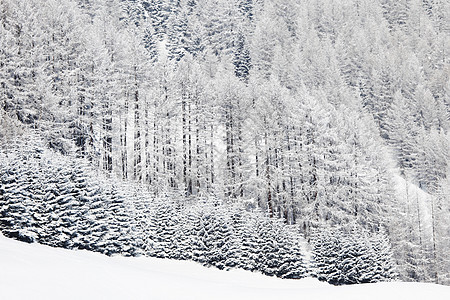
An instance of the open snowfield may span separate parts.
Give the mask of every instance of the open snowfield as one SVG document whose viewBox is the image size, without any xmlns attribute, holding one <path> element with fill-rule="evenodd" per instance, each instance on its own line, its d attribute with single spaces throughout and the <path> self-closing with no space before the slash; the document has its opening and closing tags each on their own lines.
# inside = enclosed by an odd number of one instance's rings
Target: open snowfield
<svg viewBox="0 0 450 300">
<path fill-rule="evenodd" d="M 75 251 L 53 248 L 36 244 L 27 244 L 0 236 L 0 299 L 259 299 L 312 299 L 316 300 L 327 299 L 409 299 L 450 299 L 450 287 L 417 283 L 385 283 L 335 287 L 310 278 L 299 280 L 282 280 L 240 270 L 226 271 L 203 267 L 193 262 L 175 261 L 143 257 L 139 258 L 111 257 L 85 251 Z"/>
</svg>

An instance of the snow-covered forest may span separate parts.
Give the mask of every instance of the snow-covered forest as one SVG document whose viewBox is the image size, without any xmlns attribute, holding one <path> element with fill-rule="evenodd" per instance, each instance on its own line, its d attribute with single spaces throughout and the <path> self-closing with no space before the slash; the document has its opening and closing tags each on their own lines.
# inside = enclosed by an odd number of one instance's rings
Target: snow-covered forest
<svg viewBox="0 0 450 300">
<path fill-rule="evenodd" d="M 106 254 L 141 255 L 195 261 L 222 269 L 239 268 L 285 278 L 312 276 L 334 284 L 345 284 L 397 280 L 450 284 L 450 66 L 450 1 L 440 0 L 163 0 L 0 0 L 0 230 L 7 236 L 58 247 L 86 249 Z"/>
</svg>

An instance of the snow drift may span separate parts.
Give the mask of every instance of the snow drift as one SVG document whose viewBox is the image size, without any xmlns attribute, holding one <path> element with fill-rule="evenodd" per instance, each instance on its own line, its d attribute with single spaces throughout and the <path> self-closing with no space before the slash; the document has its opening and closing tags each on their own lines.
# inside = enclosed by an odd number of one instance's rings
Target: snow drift
<svg viewBox="0 0 450 300">
<path fill-rule="evenodd" d="M 76 251 L 50 247 L 37 244 L 27 244 L 0 236 L 0 298 L 5 299 L 283 299 L 296 297 L 306 299 L 375 299 L 447 299 L 450 295 L 450 287 L 420 283 L 404 283 L 400 282 L 368 284 L 335 287 L 311 278 L 297 280 L 286 280 L 240 270 L 222 271 L 212 268 L 206 268 L 194 262 L 170 260 L 144 257 L 136 258 L 117 256 L 111 257 L 83 250 Z"/>
</svg>

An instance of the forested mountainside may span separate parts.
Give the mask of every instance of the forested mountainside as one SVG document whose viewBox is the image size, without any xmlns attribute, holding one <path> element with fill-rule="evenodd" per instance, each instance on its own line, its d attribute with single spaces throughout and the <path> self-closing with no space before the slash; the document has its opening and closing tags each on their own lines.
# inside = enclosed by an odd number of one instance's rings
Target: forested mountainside
<svg viewBox="0 0 450 300">
<path fill-rule="evenodd" d="M 330 261 L 325 254 L 341 253 L 340 271 L 356 253 L 346 257 L 350 245 L 335 245 L 337 235 L 356 236 L 358 231 L 381 238 L 370 244 L 371 253 L 382 253 L 379 246 L 391 243 L 400 279 L 450 283 L 450 179 L 449 154 L 450 70 L 448 59 L 450 32 L 450 2 L 437 0 L 349 0 L 345 1 L 245 0 L 156 0 L 152 1 L 86 0 L 75 1 L 51 0 L 0 0 L 0 134 L 5 155 L 15 150 L 5 145 L 26 138 L 21 133 L 32 130 L 40 135 L 47 146 L 73 159 L 73 164 L 83 161 L 107 176 L 111 182 L 141 185 L 149 199 L 185 202 L 202 208 L 201 199 L 213 198 L 228 205 L 242 205 L 249 211 L 263 211 L 269 218 L 283 220 L 286 228 L 298 228 L 312 243 L 317 261 Z M 2 179 L 3 229 L 12 225 L 9 198 L 5 196 L 10 179 Z M 411 184 L 429 196 L 425 202 L 409 192 Z M 405 195 L 398 196 L 398 176 L 407 187 Z M 18 160 L 4 160 L 6 171 Z M 20 200 L 28 208 L 37 202 Z M 56 200 L 42 198 L 61 209 Z M 325 279 L 339 284 L 339 279 Z"/>
<path fill-rule="evenodd" d="M 385 234 L 372 232 L 356 227 L 337 230 L 319 230 L 311 236 L 312 254 L 308 249 L 298 227 L 285 225 L 280 219 L 270 218 L 261 211 L 247 211 L 242 203 L 226 203 L 214 197 L 199 197 L 191 202 L 184 198 L 165 197 L 155 198 L 139 185 L 135 186 L 108 178 L 83 160 L 70 158 L 45 148 L 34 135 L 27 135 L 24 142 L 7 146 L 7 150 L 0 154 L 0 230 L 4 235 L 26 242 L 37 242 L 50 246 L 71 249 L 84 249 L 109 255 L 144 256 L 182 260 L 192 260 L 205 265 L 227 270 L 237 268 L 261 273 L 282 278 L 297 279 L 307 276 L 315 276 L 321 280 L 337 285 L 386 281 L 391 281 L 397 278 L 391 246 Z"/>
</svg>

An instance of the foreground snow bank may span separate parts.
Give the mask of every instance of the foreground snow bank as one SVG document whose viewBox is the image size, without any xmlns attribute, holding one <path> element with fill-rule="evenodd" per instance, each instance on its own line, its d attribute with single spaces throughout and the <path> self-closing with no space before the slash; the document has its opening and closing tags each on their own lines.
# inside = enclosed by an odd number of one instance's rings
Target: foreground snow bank
<svg viewBox="0 0 450 300">
<path fill-rule="evenodd" d="M 431 284 L 409 283 L 383 283 L 335 287 L 310 278 L 299 280 L 284 280 L 240 270 L 234 270 L 229 272 L 206 268 L 196 263 L 185 261 L 175 261 L 143 257 L 139 258 L 109 257 L 96 253 L 52 248 L 36 244 L 27 244 L 0 236 L 0 299 L 7 299 L 259 299 L 277 299 L 296 298 L 320 300 L 327 299 L 450 299 L 450 288 Z"/>
</svg>

